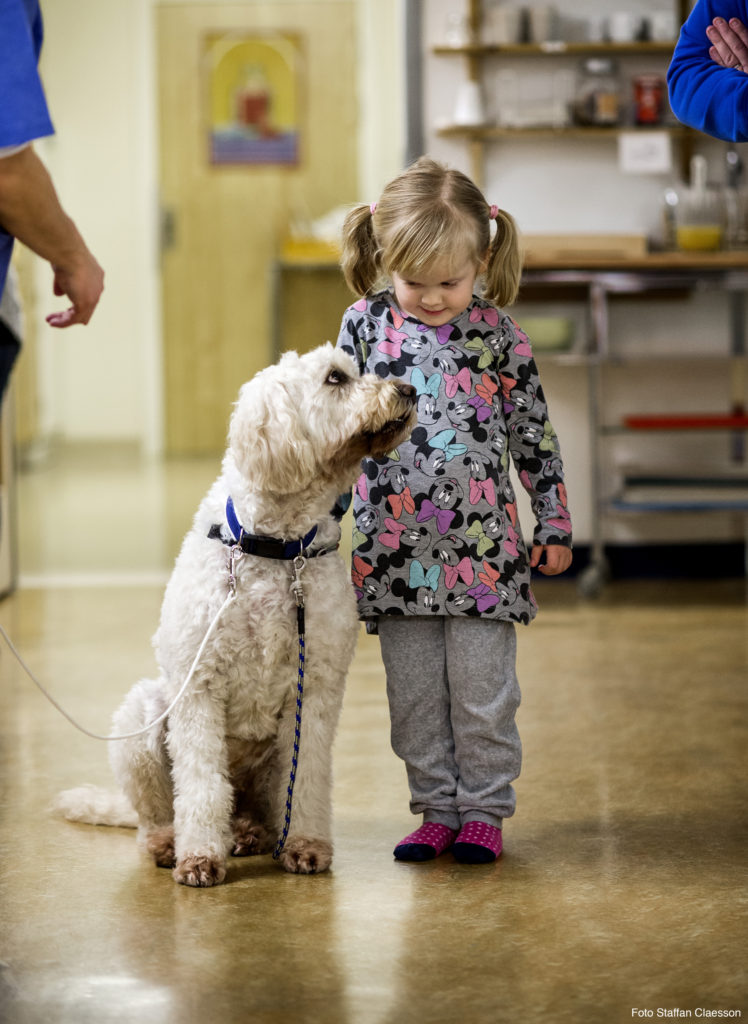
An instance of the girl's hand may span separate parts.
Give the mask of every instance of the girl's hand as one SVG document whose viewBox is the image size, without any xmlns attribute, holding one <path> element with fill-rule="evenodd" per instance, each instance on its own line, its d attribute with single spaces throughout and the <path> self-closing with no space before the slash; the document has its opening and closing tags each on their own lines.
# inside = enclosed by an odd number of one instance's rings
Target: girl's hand
<svg viewBox="0 0 748 1024">
<path fill-rule="evenodd" d="M 707 37 L 712 45 L 709 51 L 709 55 L 713 61 L 723 67 L 736 69 L 748 74 L 748 30 L 738 18 L 732 18 L 728 21 L 718 16 L 706 30 Z"/>
<path fill-rule="evenodd" d="M 537 568 L 545 575 L 557 575 L 567 570 L 572 563 L 572 552 L 569 547 L 555 545 L 533 545 L 530 560 L 530 567 Z M 541 557 L 545 554 L 545 564 L 540 565 Z"/>
</svg>

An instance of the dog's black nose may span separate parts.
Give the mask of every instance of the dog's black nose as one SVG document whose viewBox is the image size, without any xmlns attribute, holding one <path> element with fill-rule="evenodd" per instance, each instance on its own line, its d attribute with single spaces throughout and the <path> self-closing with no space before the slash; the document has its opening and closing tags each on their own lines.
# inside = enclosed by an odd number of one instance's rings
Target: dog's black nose
<svg viewBox="0 0 748 1024">
<path fill-rule="evenodd" d="M 416 398 L 417 393 L 414 386 L 399 381 L 396 382 L 396 386 L 401 395 L 412 400 Z"/>
</svg>

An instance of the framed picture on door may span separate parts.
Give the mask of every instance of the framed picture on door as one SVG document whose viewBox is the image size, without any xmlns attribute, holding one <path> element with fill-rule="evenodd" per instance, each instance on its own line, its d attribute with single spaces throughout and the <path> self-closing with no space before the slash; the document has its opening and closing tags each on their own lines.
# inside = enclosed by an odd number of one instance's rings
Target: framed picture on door
<svg viewBox="0 0 748 1024">
<path fill-rule="evenodd" d="M 204 39 L 205 90 L 208 114 L 209 158 L 212 165 L 296 165 L 299 161 L 301 126 L 300 98 L 301 94 L 302 51 L 300 38 L 294 34 L 266 32 L 224 32 L 207 33 Z"/>
</svg>

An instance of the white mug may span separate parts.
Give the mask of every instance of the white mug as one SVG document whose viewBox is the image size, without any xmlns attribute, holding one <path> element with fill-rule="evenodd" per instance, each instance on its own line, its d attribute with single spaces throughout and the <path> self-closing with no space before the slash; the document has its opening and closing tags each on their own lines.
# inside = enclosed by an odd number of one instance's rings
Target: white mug
<svg viewBox="0 0 748 1024">
<path fill-rule="evenodd" d="M 611 41 L 615 43 L 625 43 L 634 41 L 637 37 L 640 26 L 639 18 L 629 11 L 618 11 L 612 13 L 609 18 L 608 25 L 608 32 Z"/>
<path fill-rule="evenodd" d="M 604 41 L 606 33 L 606 20 L 604 15 L 595 14 L 588 17 L 585 24 L 586 32 L 586 41 L 593 43 L 599 43 Z"/>
<path fill-rule="evenodd" d="M 519 79 L 516 71 L 509 69 L 503 69 L 498 75 L 494 97 L 496 104 L 496 117 L 500 126 L 510 128 L 517 127 L 520 123 L 519 94 Z"/>
<path fill-rule="evenodd" d="M 536 44 L 540 44 L 558 40 L 559 36 L 559 21 L 557 9 L 552 6 L 530 7 L 528 13 L 530 41 Z"/>
<path fill-rule="evenodd" d="M 653 41 L 664 42 L 671 42 L 677 37 L 676 20 L 674 11 L 659 10 L 653 12 L 646 17 L 649 24 L 650 37 Z"/>
<path fill-rule="evenodd" d="M 475 126 L 484 124 L 486 120 L 485 107 L 480 85 L 477 81 L 470 80 L 461 84 L 458 90 L 454 114 L 454 124 L 462 126 Z"/>
<path fill-rule="evenodd" d="M 520 7 L 502 6 L 493 6 L 486 13 L 483 25 L 483 32 L 484 40 L 487 44 L 501 45 L 518 43 L 520 39 L 522 24 L 522 11 Z"/>
<path fill-rule="evenodd" d="M 460 47 L 468 45 L 470 41 L 470 37 L 468 21 L 466 15 L 458 13 L 452 13 L 447 17 L 445 37 L 447 45 L 456 47 Z"/>
</svg>

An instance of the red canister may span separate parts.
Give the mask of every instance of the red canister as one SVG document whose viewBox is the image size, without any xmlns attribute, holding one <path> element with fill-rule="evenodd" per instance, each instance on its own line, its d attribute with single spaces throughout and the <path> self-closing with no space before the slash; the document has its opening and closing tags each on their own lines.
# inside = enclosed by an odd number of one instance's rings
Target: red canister
<svg viewBox="0 0 748 1024">
<path fill-rule="evenodd" d="M 655 125 L 660 124 L 663 118 L 664 108 L 665 84 L 661 76 L 654 74 L 643 74 L 633 78 L 634 104 L 635 123 L 642 125 Z"/>
</svg>

